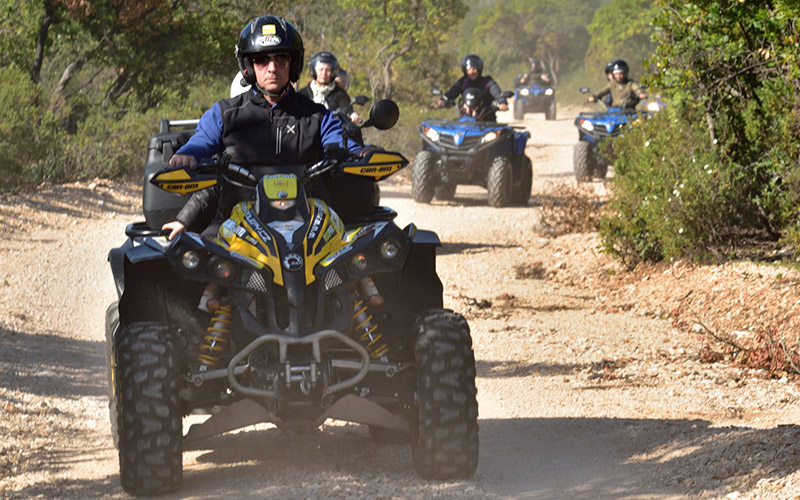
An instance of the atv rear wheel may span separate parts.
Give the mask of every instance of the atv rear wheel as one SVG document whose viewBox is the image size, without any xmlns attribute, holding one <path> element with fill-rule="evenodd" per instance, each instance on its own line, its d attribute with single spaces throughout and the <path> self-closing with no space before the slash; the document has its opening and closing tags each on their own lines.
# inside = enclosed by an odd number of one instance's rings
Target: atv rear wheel
<svg viewBox="0 0 800 500">
<path fill-rule="evenodd" d="M 513 106 L 513 114 L 514 120 L 521 121 L 524 119 L 524 103 L 519 100 L 515 100 Z"/>
<path fill-rule="evenodd" d="M 434 190 L 434 194 L 435 198 L 444 201 L 450 201 L 454 199 L 455 192 L 458 185 L 451 183 L 441 183 L 436 186 Z"/>
<path fill-rule="evenodd" d="M 434 196 L 435 182 L 435 171 L 436 159 L 433 153 L 424 149 L 418 153 L 415 158 L 412 170 L 412 198 L 419 203 L 430 203 Z"/>
<path fill-rule="evenodd" d="M 573 161 L 575 177 L 578 182 L 590 181 L 594 173 L 595 167 L 595 155 L 593 145 L 587 141 L 580 140 L 575 146 L 574 151 Z"/>
<path fill-rule="evenodd" d="M 545 119 L 548 120 L 555 120 L 556 118 L 556 112 L 557 104 L 555 100 L 556 99 L 553 99 L 548 107 L 548 108 L 545 113 Z"/>
<path fill-rule="evenodd" d="M 503 207 L 508 205 L 512 202 L 513 190 L 513 170 L 511 162 L 509 158 L 504 156 L 499 156 L 494 158 L 488 173 L 487 185 L 488 189 L 488 197 L 489 205 L 493 207 Z"/>
<path fill-rule="evenodd" d="M 133 495 L 158 495 L 178 489 L 182 481 L 182 418 L 179 395 L 181 374 L 177 347 L 166 326 L 150 322 L 138 322 L 120 328 L 117 338 L 118 381 L 116 394 L 118 417 L 120 477 L 123 489 Z"/>
<path fill-rule="evenodd" d="M 527 156 L 523 157 L 519 181 L 515 187 L 515 191 L 513 203 L 519 205 L 523 205 L 527 206 L 531 194 L 533 170 L 531 161 Z"/>
<path fill-rule="evenodd" d="M 417 366 L 417 411 L 412 419 L 412 453 L 415 469 L 422 478 L 441 480 L 470 477 L 477 468 L 479 443 L 477 418 L 478 410 L 475 381 L 476 373 L 472 342 L 467 321 L 460 315 L 449 310 L 440 309 L 427 311 L 418 316 L 413 327 L 416 337 L 415 354 Z"/>
</svg>

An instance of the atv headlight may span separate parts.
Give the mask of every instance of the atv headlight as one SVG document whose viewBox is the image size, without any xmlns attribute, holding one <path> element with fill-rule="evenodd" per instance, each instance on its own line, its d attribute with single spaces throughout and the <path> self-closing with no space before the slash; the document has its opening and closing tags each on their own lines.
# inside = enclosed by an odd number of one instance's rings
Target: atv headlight
<svg viewBox="0 0 800 500">
<path fill-rule="evenodd" d="M 352 257 L 351 262 L 352 267 L 358 272 L 363 272 L 367 270 L 368 264 L 368 259 L 364 254 L 360 253 Z"/>
<path fill-rule="evenodd" d="M 528 96 L 530 92 L 529 89 L 525 88 L 524 88 L 520 90 L 519 93 L 522 96 Z"/>
<path fill-rule="evenodd" d="M 193 250 L 186 250 L 181 257 L 180 261 L 182 265 L 185 269 L 189 271 L 193 271 L 197 269 L 200 265 L 202 261 L 202 258 L 199 253 Z"/>
<path fill-rule="evenodd" d="M 232 277 L 234 273 L 234 268 L 233 264 L 225 260 L 219 260 L 213 264 L 212 272 L 215 277 L 222 280 L 226 280 Z"/>
<path fill-rule="evenodd" d="M 398 256 L 400 252 L 400 246 L 393 240 L 387 240 L 381 245 L 380 250 L 381 256 L 388 260 L 392 260 Z"/>
<path fill-rule="evenodd" d="M 593 131 L 594 127 L 593 123 L 587 120 L 584 120 L 580 122 L 580 127 L 589 132 Z"/>
<path fill-rule="evenodd" d="M 425 135 L 431 140 L 435 142 L 439 142 L 439 132 L 432 128 L 427 128 L 425 132 Z"/>
<path fill-rule="evenodd" d="M 544 93 L 548 96 L 553 95 L 554 92 L 552 88 L 547 88 Z"/>
<path fill-rule="evenodd" d="M 660 111 L 661 107 L 657 101 L 652 101 L 647 104 L 647 110 L 652 112 L 656 112 Z"/>
<path fill-rule="evenodd" d="M 481 143 L 486 143 L 490 142 L 494 140 L 498 137 L 498 134 L 495 130 L 484 135 L 481 140 Z"/>
<path fill-rule="evenodd" d="M 285 200 L 273 200 L 270 202 L 272 207 L 279 210 L 286 210 L 294 207 L 295 203 L 295 199 L 287 199 Z"/>
</svg>

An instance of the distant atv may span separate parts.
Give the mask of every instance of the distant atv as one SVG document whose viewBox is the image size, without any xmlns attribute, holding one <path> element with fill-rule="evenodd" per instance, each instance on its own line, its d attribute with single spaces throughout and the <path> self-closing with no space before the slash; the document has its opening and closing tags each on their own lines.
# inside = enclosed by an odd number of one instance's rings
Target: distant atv
<svg viewBox="0 0 800 500">
<path fill-rule="evenodd" d="M 620 107 L 609 107 L 601 100 L 596 101 L 605 109 L 600 112 L 580 112 L 574 122 L 579 132 L 579 142 L 574 146 L 573 164 L 576 180 L 580 182 L 596 178 L 605 179 L 609 166 L 614 158 L 606 158 L 601 154 L 599 144 L 603 141 L 615 138 L 623 134 L 637 118 L 650 116 L 664 107 L 663 101 L 656 99 L 643 102 L 637 109 L 624 109 Z M 587 94 L 591 91 L 585 87 L 580 89 L 581 93 Z"/>
<path fill-rule="evenodd" d="M 525 146 L 531 134 L 522 127 L 514 127 L 503 123 L 478 121 L 468 116 L 462 116 L 459 120 L 427 119 L 420 124 L 418 132 L 423 141 L 422 150 L 416 155 L 412 169 L 412 197 L 418 203 L 430 203 L 434 197 L 441 200 L 452 200 L 458 185 L 478 185 L 488 189 L 488 204 L 493 207 L 527 204 L 531 193 L 533 169 L 531 160 L 525 155 Z M 442 95 L 435 88 L 434 95 Z M 511 92 L 505 92 L 506 97 L 512 96 Z"/>
<path fill-rule="evenodd" d="M 198 169 L 170 169 L 165 163 L 170 153 L 191 135 L 191 131 L 172 131 L 162 121 L 162 133 L 150 140 L 162 153 L 147 154 L 144 221 L 127 227 L 128 241 L 108 254 L 120 300 L 108 308 L 106 328 L 112 433 L 118 448 L 122 489 L 134 495 L 155 495 L 179 489 L 182 479 L 182 454 L 194 441 L 260 422 L 273 422 L 280 428 L 301 432 L 312 431 L 328 418 L 367 424 L 375 436 L 409 437 L 415 469 L 422 478 L 445 479 L 471 477 L 478 464 L 478 435 L 475 363 L 469 327 L 463 316 L 443 308 L 442 284 L 435 271 L 437 235 L 410 225 L 402 229 L 394 223 L 395 211 L 379 206 L 370 214 L 344 221 L 323 200 L 307 197 L 303 181 L 329 172 L 381 181 L 409 163 L 400 153 L 381 151 L 345 161 L 324 160 L 312 166 L 236 166 L 226 157 L 201 162 Z M 232 185 L 252 194 L 237 204 L 215 238 L 185 231 L 169 242 L 160 229 L 163 220 L 171 220 L 179 206 L 170 193 L 184 194 L 220 184 Z M 399 111 L 392 101 L 378 101 L 366 122 L 384 130 L 395 124 Z M 183 433 L 183 416 L 204 413 L 211 417 Z M 264 450 L 280 464 L 281 449 Z"/>
<path fill-rule="evenodd" d="M 557 106 L 555 94 L 555 89 L 551 86 L 545 86 L 538 84 L 519 84 L 519 76 L 515 82 L 515 86 L 513 108 L 513 116 L 515 120 L 520 121 L 524 119 L 525 113 L 545 113 L 545 120 L 555 120 Z"/>
</svg>

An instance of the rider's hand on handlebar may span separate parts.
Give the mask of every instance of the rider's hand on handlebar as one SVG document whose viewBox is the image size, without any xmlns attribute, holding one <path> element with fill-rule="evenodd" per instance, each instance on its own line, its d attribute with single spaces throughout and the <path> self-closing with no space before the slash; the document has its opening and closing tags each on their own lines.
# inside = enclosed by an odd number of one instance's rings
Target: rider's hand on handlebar
<svg viewBox="0 0 800 500">
<path fill-rule="evenodd" d="M 443 108 L 445 105 L 446 101 L 443 99 L 439 99 L 434 105 L 434 107 L 439 108 Z"/>
<path fill-rule="evenodd" d="M 363 157 L 370 153 L 371 152 L 376 152 L 385 151 L 385 149 L 379 146 L 371 145 L 369 145 L 362 148 L 361 152 L 356 155 L 359 157 Z"/>
<path fill-rule="evenodd" d="M 506 111 L 509 109 L 508 104 L 504 103 L 502 103 L 498 105 L 498 109 L 501 111 Z"/>
<path fill-rule="evenodd" d="M 184 167 L 188 167 L 193 169 L 197 169 L 198 163 L 195 157 L 191 155 L 181 154 L 174 154 L 169 161 L 169 166 L 173 168 Z"/>
<path fill-rule="evenodd" d="M 181 232 L 185 231 L 185 225 L 178 221 L 173 221 L 164 224 L 161 229 L 164 230 L 171 230 L 170 234 L 168 235 L 168 239 L 171 240 Z"/>
<path fill-rule="evenodd" d="M 588 102 L 592 103 L 596 101 L 596 98 L 593 96 L 589 96 L 587 99 Z"/>
<path fill-rule="evenodd" d="M 351 113 L 349 117 L 352 122 L 356 124 L 361 124 L 363 120 L 361 116 L 356 112 L 354 111 L 355 112 Z"/>
</svg>

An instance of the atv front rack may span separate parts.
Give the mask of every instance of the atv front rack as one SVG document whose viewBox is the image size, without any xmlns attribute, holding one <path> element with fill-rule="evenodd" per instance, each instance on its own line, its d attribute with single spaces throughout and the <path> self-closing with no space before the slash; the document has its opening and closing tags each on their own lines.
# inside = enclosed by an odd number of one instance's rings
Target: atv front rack
<svg viewBox="0 0 800 500">
<path fill-rule="evenodd" d="M 243 373 L 240 365 L 250 354 L 263 345 L 272 342 L 279 343 L 279 363 L 283 366 L 286 383 L 301 382 L 305 380 L 305 374 L 309 374 L 311 385 L 317 384 L 317 370 L 322 361 L 320 342 L 324 340 L 337 340 L 356 351 L 361 358 L 360 363 L 361 367 L 355 375 L 325 388 L 322 395 L 323 398 L 336 392 L 352 387 L 361 381 L 368 373 L 370 366 L 370 359 L 367 350 L 358 342 L 335 330 L 324 330 L 301 338 L 292 338 L 281 335 L 273 334 L 260 336 L 254 340 L 232 358 L 227 369 L 227 377 L 231 387 L 245 396 L 273 398 L 277 396 L 274 390 L 256 388 L 243 385 L 236 378 L 237 374 Z M 310 344 L 314 361 L 309 364 L 293 365 L 287 361 L 288 346 Z"/>
</svg>

